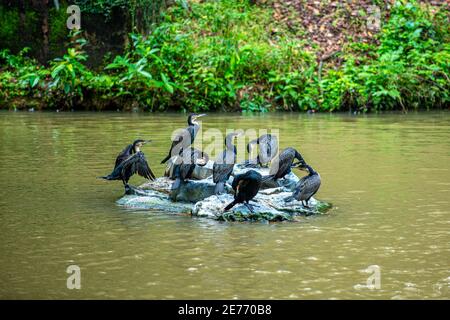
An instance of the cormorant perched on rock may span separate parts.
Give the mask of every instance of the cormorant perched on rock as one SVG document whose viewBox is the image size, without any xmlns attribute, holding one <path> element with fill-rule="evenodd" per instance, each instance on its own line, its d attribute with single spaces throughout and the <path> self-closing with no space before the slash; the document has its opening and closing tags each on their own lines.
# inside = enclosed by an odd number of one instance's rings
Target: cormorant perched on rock
<svg viewBox="0 0 450 320">
<path fill-rule="evenodd" d="M 190 114 L 188 118 L 188 127 L 183 130 L 173 139 L 171 147 L 168 154 L 160 163 L 163 164 L 169 160 L 172 156 L 180 154 L 184 148 L 188 148 L 194 141 L 197 134 L 199 130 L 200 126 L 197 121 L 198 118 L 207 115 L 205 114 Z"/>
<path fill-rule="evenodd" d="M 155 176 L 149 166 L 143 153 L 140 149 L 143 145 L 151 141 L 148 140 L 139 140 L 134 140 L 133 144 L 128 145 L 116 158 L 115 166 L 111 174 L 101 177 L 106 180 L 121 180 L 125 186 L 128 185 L 128 182 L 132 175 L 136 173 L 145 178 L 150 180 L 154 180 Z"/>
<path fill-rule="evenodd" d="M 239 203 L 243 203 L 251 212 L 254 212 L 252 207 L 249 203 L 256 195 L 261 187 L 262 179 L 261 174 L 254 170 L 250 170 L 246 172 L 235 176 L 232 185 L 232 187 L 235 192 L 234 201 L 229 204 L 225 207 L 224 212 L 230 209 L 234 206 Z"/>
<path fill-rule="evenodd" d="M 321 183 L 321 178 L 318 172 L 315 171 L 312 167 L 307 164 L 297 167 L 298 169 L 309 172 L 309 174 L 300 179 L 296 185 L 293 194 L 289 197 L 285 199 L 286 203 L 294 200 L 301 201 L 303 206 L 308 207 L 308 202 L 311 197 L 319 190 Z M 305 201 L 305 204 L 302 202 Z"/>
<path fill-rule="evenodd" d="M 278 140 L 277 136 L 269 134 L 264 134 L 258 138 L 249 142 L 247 145 L 247 150 L 249 154 L 251 151 L 252 145 L 256 144 L 260 146 L 259 147 L 257 158 L 252 160 L 247 160 L 245 163 L 246 166 L 250 166 L 255 163 L 258 165 L 263 166 L 269 163 L 276 155 L 278 151 Z"/>
<path fill-rule="evenodd" d="M 237 155 L 237 149 L 234 143 L 234 137 L 239 136 L 243 133 L 241 132 L 234 132 L 227 135 L 225 139 L 225 150 L 220 153 L 216 159 L 213 166 L 213 182 L 216 183 L 215 194 L 219 194 L 223 192 L 225 183 L 229 178 L 232 174 Z"/>
<path fill-rule="evenodd" d="M 306 164 L 306 163 L 300 153 L 292 147 L 288 147 L 281 152 L 278 156 L 273 159 L 270 168 L 269 175 L 263 178 L 264 181 L 271 179 L 276 180 L 282 178 L 286 175 L 291 172 L 291 167 L 299 165 Z M 300 162 L 293 163 L 296 158 Z"/>
<path fill-rule="evenodd" d="M 191 177 L 196 165 L 202 166 L 206 165 L 209 160 L 209 156 L 204 152 L 191 147 L 183 150 L 177 158 L 175 158 L 174 165 L 173 173 L 175 181 L 172 185 L 171 189 L 174 190 L 178 189 L 183 182 Z"/>
</svg>

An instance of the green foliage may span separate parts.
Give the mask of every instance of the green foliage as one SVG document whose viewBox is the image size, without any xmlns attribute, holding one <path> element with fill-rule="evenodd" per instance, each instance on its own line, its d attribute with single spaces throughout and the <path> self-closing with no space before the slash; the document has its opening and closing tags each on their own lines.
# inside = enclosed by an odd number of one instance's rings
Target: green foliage
<svg viewBox="0 0 450 320">
<path fill-rule="evenodd" d="M 414 2 L 397 2 L 378 36 L 379 46 L 350 42 L 338 57 L 342 64 L 334 65 L 330 62 L 319 64 L 314 54 L 304 49 L 304 43 L 291 32 L 273 21 L 271 9 L 251 5 L 245 0 L 221 0 L 223 1 L 188 2 L 179 1 L 165 13 L 163 22 L 154 25 L 149 35 L 130 34 L 130 44 L 124 54 L 107 60 L 112 62 L 96 73 L 83 65 L 87 58 L 82 48 L 86 42 L 77 35 L 71 35 L 71 45 L 62 58 L 52 60 L 48 69 L 25 57 L 26 50 L 15 57 L 6 50 L 0 51 L 0 104 L 22 97 L 37 99 L 46 107 L 85 108 L 117 108 L 128 109 L 138 107 L 148 110 L 240 110 L 244 111 L 295 110 L 317 110 L 324 111 L 347 110 L 383 110 L 417 108 L 434 108 L 450 105 L 450 59 L 449 22 L 444 10 L 434 10 Z M 125 5 L 120 1 L 99 1 L 85 1 L 95 6 L 107 3 L 112 6 Z"/>
<path fill-rule="evenodd" d="M 86 40 L 82 39 L 77 39 L 75 42 L 78 46 L 69 48 L 63 57 L 54 59 L 51 63 L 50 72 L 52 80 L 49 84 L 49 89 L 58 88 L 64 91 L 65 95 L 75 91 L 78 95 L 82 95 L 81 85 L 89 75 L 89 72 L 83 64 L 83 62 L 87 60 L 87 55 L 82 51 L 82 47 L 86 44 Z"/>
<path fill-rule="evenodd" d="M 0 21 L 2 21 L 2 28 L 0 28 L 0 43 L 7 43 L 18 34 L 19 28 L 19 14 L 17 10 L 7 10 L 5 6 L 0 5 Z"/>
<path fill-rule="evenodd" d="M 178 88 L 177 84 L 169 80 L 165 70 L 160 67 L 163 63 L 157 54 L 160 49 L 151 47 L 148 42 L 138 35 L 132 35 L 134 49 L 124 56 L 117 56 L 112 63 L 105 67 L 106 70 L 112 70 L 116 71 L 120 86 L 129 89 L 119 94 L 127 94 L 137 98 L 139 102 L 152 108 L 154 103 L 155 96 L 160 99 L 159 104 L 164 107 L 164 101 L 167 101 L 166 94 L 173 94 L 174 90 Z"/>
<path fill-rule="evenodd" d="M 61 5 L 60 10 L 56 10 L 56 8 L 51 8 L 49 11 L 49 44 L 50 48 L 51 56 L 59 56 L 63 54 L 63 51 L 60 44 L 66 41 L 69 31 L 66 25 L 68 14 L 67 16 L 66 9 L 68 7 Z"/>
<path fill-rule="evenodd" d="M 432 10 L 411 0 L 410 2 L 397 2 L 391 12 L 391 18 L 383 28 L 379 36 L 380 46 L 374 50 L 375 57 L 372 61 L 362 58 L 357 65 L 355 56 L 347 57 L 346 62 L 342 70 L 336 71 L 330 70 L 322 84 L 326 96 L 324 108 L 331 110 L 355 107 L 364 110 L 370 109 L 381 110 L 416 108 L 433 108 L 446 105 L 450 102 L 449 92 L 450 88 L 450 57 L 449 42 L 450 34 L 448 28 L 443 27 L 449 24 L 448 17 L 442 9 L 433 15 Z"/>
<path fill-rule="evenodd" d="M 0 73 L 0 84 L 1 88 L 6 87 L 5 94 L 0 97 L 0 103 L 5 103 L 9 100 L 19 97 L 25 97 L 41 99 L 43 103 L 46 103 L 51 106 L 56 105 L 63 101 L 66 106 L 72 107 L 74 102 L 73 98 L 82 98 L 84 85 L 92 75 L 82 63 L 87 57 L 82 50 L 82 48 L 86 42 L 83 38 L 72 41 L 74 46 L 68 49 L 66 54 L 61 58 L 58 58 L 51 62 L 49 68 L 47 68 L 37 65 L 36 61 L 26 57 L 27 48 L 22 51 L 18 56 L 11 55 L 8 50 L 4 50 L 0 51 L 0 65 L 4 71 Z M 76 34 L 70 36 L 76 38 Z M 12 82 L 13 86 L 8 84 Z"/>
<path fill-rule="evenodd" d="M 0 105 L 9 101 L 22 98 L 30 95 L 30 90 L 36 87 L 39 82 L 42 72 L 46 73 L 45 69 L 37 66 L 35 61 L 26 57 L 26 54 L 29 50 L 29 48 L 25 48 L 17 55 L 13 55 L 6 49 L 0 51 Z"/>
<path fill-rule="evenodd" d="M 301 50 L 301 43 L 286 31 L 281 30 L 278 42 L 272 40 L 268 30 L 275 28 L 270 10 L 252 6 L 246 1 L 236 1 L 227 0 L 201 3 L 191 3 L 191 10 L 187 11 L 181 2 L 166 13 L 165 21 L 154 28 L 151 35 L 146 38 L 132 34 L 133 44 L 125 56 L 117 58 L 107 69 L 113 69 L 127 88 L 133 88 L 132 95 L 153 110 L 156 102 L 159 108 L 179 108 L 193 110 L 233 109 L 240 106 L 244 110 L 253 110 L 266 111 L 272 102 L 281 109 L 296 109 L 302 99 L 298 95 L 308 83 L 313 71 L 314 57 Z"/>
<path fill-rule="evenodd" d="M 26 43 L 27 47 L 29 47 L 33 50 L 37 51 L 39 47 L 38 40 L 35 35 L 41 34 L 41 29 L 39 28 L 38 15 L 35 11 L 27 11 L 21 24 L 20 16 L 18 8 L 6 6 L 5 4 L 0 4 L 0 19 L 1 23 L 0 34 L 0 50 L 7 48 L 16 54 L 23 48 L 20 44 Z M 21 37 L 21 41 L 18 41 L 18 34 Z"/>
<path fill-rule="evenodd" d="M 131 30 L 135 30 L 137 28 L 142 31 L 148 30 L 151 23 L 158 21 L 161 16 L 160 12 L 166 7 L 169 1 L 165 0 L 75 0 L 74 4 L 79 5 L 82 12 L 87 13 L 102 14 L 106 20 L 111 20 L 114 9 L 119 9 L 127 14 L 131 19 Z"/>
</svg>

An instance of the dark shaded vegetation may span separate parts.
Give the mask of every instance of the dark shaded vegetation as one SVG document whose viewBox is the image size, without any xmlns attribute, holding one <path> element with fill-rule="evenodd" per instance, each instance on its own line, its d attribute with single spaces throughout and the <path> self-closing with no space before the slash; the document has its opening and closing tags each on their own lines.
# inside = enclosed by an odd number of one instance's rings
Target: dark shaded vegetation
<svg viewBox="0 0 450 320">
<path fill-rule="evenodd" d="M 165 11 L 158 9 L 146 13 L 139 9 L 139 0 L 127 11 L 141 16 L 125 20 L 133 32 L 126 38 L 124 52 L 114 55 L 107 55 L 99 67 L 93 68 L 88 64 L 89 56 L 85 50 L 89 39 L 84 31 L 69 34 L 68 48 L 61 58 L 56 58 L 43 65 L 28 56 L 29 50 L 25 49 L 16 54 L 11 53 L 15 48 L 0 50 L 0 107 L 7 108 L 115 110 L 143 109 L 152 111 L 172 109 L 179 110 L 232 110 L 255 111 L 283 110 L 356 111 L 401 110 L 425 108 L 448 108 L 450 104 L 450 38 L 448 8 L 420 4 L 414 1 L 398 1 L 390 9 L 388 17 L 381 24 L 381 30 L 373 36 L 373 41 L 359 42 L 350 40 L 324 59 L 320 49 L 314 50 L 308 41 L 299 35 L 299 30 L 273 19 L 273 7 L 254 5 L 244 0 L 199 1 L 177 1 Z M 116 6 L 123 6 L 123 1 L 97 1 L 90 1 L 90 10 L 109 16 Z M 5 39 L 17 32 L 8 21 L 4 30 L 0 32 L 0 39 Z M 0 16 L 4 17 L 11 13 L 0 8 Z M 54 33 L 48 37 L 59 37 L 68 32 Z M 142 18 L 157 15 L 158 19 L 147 20 Z M 114 5 L 101 7 L 100 2 Z"/>
</svg>

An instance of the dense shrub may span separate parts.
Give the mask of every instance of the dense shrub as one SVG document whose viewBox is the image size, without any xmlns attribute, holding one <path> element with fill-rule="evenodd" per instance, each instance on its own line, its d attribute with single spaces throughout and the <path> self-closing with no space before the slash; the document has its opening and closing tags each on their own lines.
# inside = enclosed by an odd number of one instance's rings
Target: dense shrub
<svg viewBox="0 0 450 320">
<path fill-rule="evenodd" d="M 296 35 L 273 21 L 271 9 L 254 6 L 243 0 L 223 0 L 221 1 L 191 2 L 190 8 L 180 1 L 163 15 L 163 21 L 155 25 L 148 35 L 131 34 L 129 46 L 124 54 L 116 57 L 99 72 L 90 71 L 84 64 L 87 57 L 83 50 L 85 42 L 79 35 L 71 35 L 71 46 L 63 57 L 52 61 L 49 68 L 38 67 L 35 61 L 25 58 L 24 54 L 13 56 L 4 50 L 0 56 L 0 105 L 21 97 L 38 98 L 42 106 L 57 108 L 88 108 L 92 109 L 140 107 L 147 110 L 246 110 L 250 111 L 285 110 L 380 110 L 441 107 L 449 105 L 450 69 L 449 20 L 445 12 L 412 2 L 397 2 L 390 13 L 391 17 L 377 36 L 379 45 L 350 43 L 335 57 L 342 63 L 336 64 L 333 59 L 320 65 L 314 53 L 305 50 L 305 45 Z"/>
<path fill-rule="evenodd" d="M 450 76 L 450 35 L 448 27 L 449 23 L 449 18 L 443 10 L 433 14 L 431 10 L 423 5 L 408 3 L 404 4 L 397 2 L 392 10 L 390 19 L 379 35 L 380 45 L 373 49 L 374 59 L 368 60 L 364 57 L 347 56 L 344 66 L 339 71 L 330 70 L 323 83 L 326 100 L 325 108 L 330 110 L 346 108 L 350 107 L 381 110 L 415 108 L 433 108 L 449 104 Z"/>
</svg>

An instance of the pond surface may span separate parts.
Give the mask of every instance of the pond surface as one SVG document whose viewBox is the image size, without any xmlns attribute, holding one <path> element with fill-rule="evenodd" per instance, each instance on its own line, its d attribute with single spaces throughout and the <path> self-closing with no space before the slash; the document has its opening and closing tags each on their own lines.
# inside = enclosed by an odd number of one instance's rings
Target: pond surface
<svg viewBox="0 0 450 320">
<path fill-rule="evenodd" d="M 341 299 L 450 299 L 450 116 L 449 112 L 360 116 L 336 115 L 277 114 L 244 116 L 236 114 L 212 114 L 203 119 L 203 129 L 279 128 L 281 147 L 297 147 L 305 158 L 322 175 L 323 183 L 316 197 L 335 205 L 328 215 L 304 218 L 300 222 L 270 223 L 227 223 L 157 212 L 132 210 L 119 207 L 115 202 L 123 193 L 121 182 L 107 182 L 95 178 L 110 171 L 117 153 L 137 136 L 155 141 L 143 150 L 156 174 L 162 176 L 164 168 L 159 163 L 168 150 L 170 135 L 175 128 L 185 127 L 186 116 L 178 114 L 68 113 L 13 113 L 1 112 L 0 121 L 0 298 L 125 298 L 156 299 L 191 298 L 230 299 L 234 298 Z M 67 266 L 76 264 L 81 268 L 81 290 L 70 290 L 66 288 Z M 373 265 L 379 266 L 381 283 L 379 289 L 368 289 L 365 283 L 372 274 L 364 271 Z M 145 181 L 139 177 L 132 177 L 131 184 L 138 185 Z"/>
</svg>

